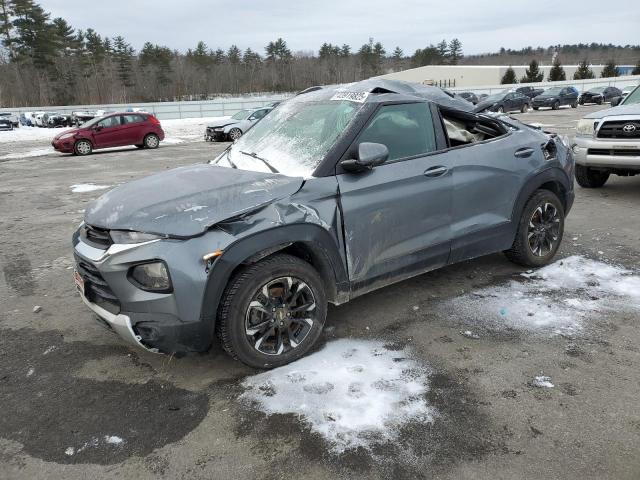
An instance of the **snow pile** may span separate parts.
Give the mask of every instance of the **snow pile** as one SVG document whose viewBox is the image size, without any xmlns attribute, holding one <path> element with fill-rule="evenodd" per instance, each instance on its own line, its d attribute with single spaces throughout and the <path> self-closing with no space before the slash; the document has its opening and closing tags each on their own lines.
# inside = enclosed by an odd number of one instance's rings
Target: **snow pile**
<svg viewBox="0 0 640 480">
<path fill-rule="evenodd" d="M 514 280 L 505 285 L 485 288 L 446 302 L 444 306 L 448 312 L 467 321 L 472 320 L 476 324 L 499 328 L 505 325 L 516 329 L 527 330 L 549 329 L 556 333 L 572 333 L 581 329 L 583 321 L 595 313 L 616 310 L 633 310 L 640 309 L 640 277 L 625 269 L 579 256 L 571 256 L 535 271 L 521 274 L 522 279 Z"/>
<path fill-rule="evenodd" d="M 105 185 L 98 185 L 91 183 L 86 184 L 78 184 L 70 186 L 72 193 L 85 193 L 108 188 L 111 186 Z"/>
<path fill-rule="evenodd" d="M 56 152 L 52 147 L 46 148 L 36 149 L 25 152 L 12 153 L 2 156 L 0 156 L 0 160 L 6 160 L 22 158 L 30 157 L 34 157 L 47 155 Z"/>
<path fill-rule="evenodd" d="M 118 436 L 110 435 L 105 435 L 101 438 L 97 437 L 91 437 L 91 439 L 78 448 L 72 446 L 65 448 L 65 454 L 68 456 L 72 456 L 80 453 L 89 448 L 97 448 L 103 445 L 110 445 L 119 446 L 126 442 L 124 439 Z"/>
<path fill-rule="evenodd" d="M 398 436 L 400 426 L 409 421 L 431 422 L 435 411 L 425 402 L 424 395 L 428 389 L 427 378 L 428 370 L 409 357 L 407 350 L 387 350 L 382 342 L 343 339 L 329 343 L 320 351 L 288 365 L 247 378 L 242 384 L 247 390 L 240 396 L 241 400 L 249 404 L 255 404 L 267 414 L 294 414 L 309 425 L 312 431 L 321 434 L 330 444 L 333 451 L 339 453 L 347 449 L 358 447 L 369 448 L 375 443 L 393 440 Z"/>
<path fill-rule="evenodd" d="M 536 376 L 532 382 L 532 385 L 539 388 L 553 388 L 554 386 L 555 385 L 551 382 L 551 378 L 547 376 Z"/>
</svg>

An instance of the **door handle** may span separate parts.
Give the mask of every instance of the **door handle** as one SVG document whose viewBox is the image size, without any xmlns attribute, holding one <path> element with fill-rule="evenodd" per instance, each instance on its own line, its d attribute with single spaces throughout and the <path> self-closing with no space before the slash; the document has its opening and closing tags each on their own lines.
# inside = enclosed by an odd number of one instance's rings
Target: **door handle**
<svg viewBox="0 0 640 480">
<path fill-rule="evenodd" d="M 529 148 L 524 148 L 517 150 L 514 152 L 514 156 L 518 158 L 525 158 L 529 157 L 533 154 L 534 150 L 535 149 Z"/>
<path fill-rule="evenodd" d="M 431 167 L 424 172 L 424 175 L 428 177 L 439 177 L 445 174 L 448 170 L 446 167 L 442 166 L 433 166 L 435 167 Z"/>
</svg>

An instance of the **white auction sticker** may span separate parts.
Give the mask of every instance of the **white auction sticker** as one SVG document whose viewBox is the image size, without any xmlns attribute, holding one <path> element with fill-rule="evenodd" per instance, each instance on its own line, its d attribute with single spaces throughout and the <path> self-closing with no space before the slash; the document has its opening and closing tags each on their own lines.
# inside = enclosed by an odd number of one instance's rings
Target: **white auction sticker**
<svg viewBox="0 0 640 480">
<path fill-rule="evenodd" d="M 342 91 L 338 91 L 330 98 L 333 100 L 341 101 L 343 100 L 356 102 L 360 103 L 364 103 L 368 96 L 369 96 L 369 92 L 356 92 Z"/>
</svg>

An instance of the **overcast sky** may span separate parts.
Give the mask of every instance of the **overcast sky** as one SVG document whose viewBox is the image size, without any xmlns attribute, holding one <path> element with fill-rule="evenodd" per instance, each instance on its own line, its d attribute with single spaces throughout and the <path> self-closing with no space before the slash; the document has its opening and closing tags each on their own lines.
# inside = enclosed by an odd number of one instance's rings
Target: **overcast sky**
<svg viewBox="0 0 640 480">
<path fill-rule="evenodd" d="M 356 50 L 371 36 L 383 43 L 388 52 L 398 45 L 408 54 L 431 43 L 456 37 L 462 41 L 465 54 L 495 51 L 501 47 L 547 46 L 552 44 L 600 42 L 626 45 L 640 43 L 640 2 L 626 1 L 611 9 L 601 0 L 560 1 L 556 0 L 515 0 L 490 2 L 486 0 L 425 1 L 417 0 L 255 0 L 222 1 L 216 0 L 110 0 L 41 0 L 39 4 L 54 17 L 63 17 L 78 29 L 94 28 L 102 35 L 111 36 L 122 35 L 138 50 L 146 40 L 183 51 L 203 39 L 211 49 L 236 44 L 243 50 L 250 47 L 262 53 L 266 43 L 279 37 L 284 38 L 292 51 L 316 51 L 323 42 L 351 45 Z"/>
</svg>

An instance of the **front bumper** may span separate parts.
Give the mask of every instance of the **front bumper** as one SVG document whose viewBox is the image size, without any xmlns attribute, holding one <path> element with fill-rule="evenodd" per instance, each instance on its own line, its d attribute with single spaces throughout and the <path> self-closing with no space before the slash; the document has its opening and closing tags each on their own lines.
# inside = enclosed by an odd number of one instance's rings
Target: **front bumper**
<svg viewBox="0 0 640 480">
<path fill-rule="evenodd" d="M 201 313 L 209 274 L 202 258 L 204 254 L 224 248 L 227 234 L 219 232 L 211 232 L 196 238 L 184 240 L 158 240 L 132 245 L 113 244 L 109 248 L 90 245 L 76 232 L 73 238 L 74 255 L 76 260 L 76 270 L 83 280 L 85 285 L 82 300 L 99 318 L 102 324 L 122 337 L 127 343 L 154 353 L 180 354 L 190 352 L 206 351 L 212 343 L 216 318 L 205 318 Z M 151 260 L 162 260 L 167 264 L 173 285 L 173 291 L 169 293 L 150 292 L 141 289 L 129 280 L 130 267 Z"/>
<path fill-rule="evenodd" d="M 225 132 L 223 131 L 216 131 L 213 129 L 207 128 L 205 132 L 204 137 L 205 141 L 222 141 L 226 140 L 227 136 Z"/>
<path fill-rule="evenodd" d="M 605 167 L 623 169 L 640 170 L 640 141 L 636 140 L 632 141 L 622 141 L 618 139 L 612 140 L 599 139 L 592 137 L 576 136 L 576 143 L 573 148 L 576 164 L 584 166 L 595 167 Z"/>
<path fill-rule="evenodd" d="M 54 149 L 62 153 L 73 153 L 75 141 L 74 137 L 69 139 L 61 140 L 53 140 L 51 144 Z"/>
</svg>

